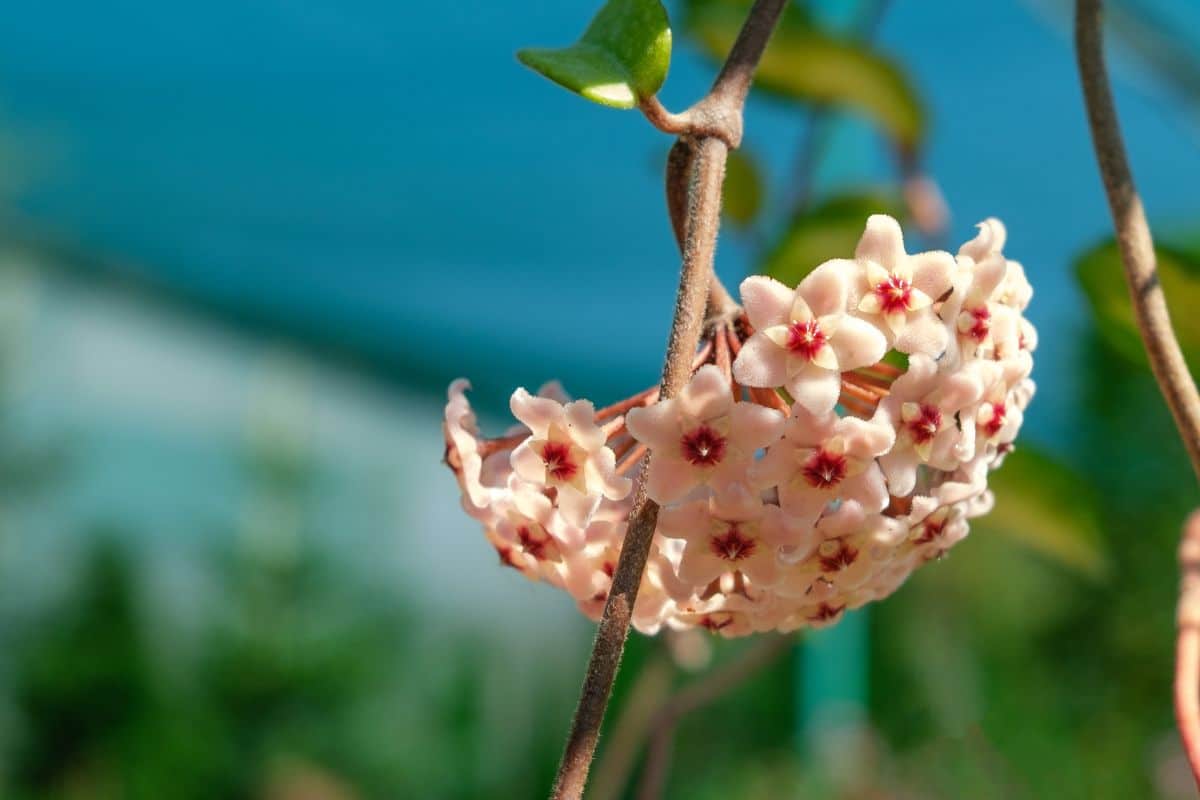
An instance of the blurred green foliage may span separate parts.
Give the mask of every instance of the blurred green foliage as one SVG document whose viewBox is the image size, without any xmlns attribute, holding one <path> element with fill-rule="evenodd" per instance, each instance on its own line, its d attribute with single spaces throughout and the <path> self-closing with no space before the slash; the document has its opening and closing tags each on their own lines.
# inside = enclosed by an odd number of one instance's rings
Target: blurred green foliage
<svg viewBox="0 0 1200 800">
<path fill-rule="evenodd" d="M 1077 277 L 1099 323 L 1098 330 L 1112 348 L 1136 364 L 1149 365 L 1137 328 L 1117 245 L 1110 240 L 1091 249 L 1080 258 L 1076 266 Z M 1200 362 L 1200 316 L 1188 312 L 1200 306 L 1200 252 L 1193 248 L 1157 243 L 1156 248 L 1158 275 L 1172 311 L 1172 322 L 1185 357 L 1193 366 Z"/>
<path fill-rule="evenodd" d="M 848 109 L 867 117 L 889 135 L 901 151 L 918 151 L 925 133 L 926 119 L 922 103 L 903 70 L 895 62 L 858 40 L 821 29 L 802 5 L 792 3 L 788 7 L 771 40 L 756 73 L 755 86 L 764 91 L 820 108 Z M 750 6 L 749 0 L 688 0 L 684 5 L 683 30 L 707 56 L 719 64 L 730 50 Z"/>
</svg>

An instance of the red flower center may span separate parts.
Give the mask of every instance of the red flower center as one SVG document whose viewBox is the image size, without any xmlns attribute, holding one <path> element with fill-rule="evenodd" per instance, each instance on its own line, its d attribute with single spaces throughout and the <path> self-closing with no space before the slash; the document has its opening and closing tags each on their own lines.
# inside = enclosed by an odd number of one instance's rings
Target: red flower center
<svg viewBox="0 0 1200 800">
<path fill-rule="evenodd" d="M 847 460 L 844 455 L 833 453 L 821 449 L 808 458 L 802 469 L 802 474 L 809 485 L 815 488 L 824 489 L 832 488 L 838 484 L 847 476 Z"/>
<path fill-rule="evenodd" d="M 732 616 L 728 616 L 722 619 L 718 619 L 711 615 L 705 615 L 697 622 L 700 626 L 705 628 L 711 632 L 716 632 L 732 623 Z"/>
<path fill-rule="evenodd" d="M 907 428 L 914 441 L 918 444 L 923 444 L 932 440 L 936 435 L 942 424 L 942 413 L 937 406 L 927 403 L 921 403 L 919 409 L 919 413 L 907 423 Z"/>
<path fill-rule="evenodd" d="M 695 466 L 711 466 L 717 464 L 723 459 L 726 449 L 726 439 L 706 424 L 701 426 L 683 436 L 681 440 L 682 454 L 684 459 Z"/>
<path fill-rule="evenodd" d="M 495 545 L 496 552 L 499 557 L 501 565 L 510 567 L 520 570 L 521 566 L 516 559 L 516 554 L 513 547 L 506 545 Z"/>
<path fill-rule="evenodd" d="M 911 282 L 890 274 L 887 279 L 877 284 L 873 290 L 880 301 L 881 311 L 885 314 L 908 311 L 912 297 L 912 287 Z"/>
<path fill-rule="evenodd" d="M 846 606 L 832 606 L 823 602 L 819 604 L 816 612 L 807 618 L 811 621 L 829 621 L 839 616 Z"/>
<path fill-rule="evenodd" d="M 990 312 L 987 306 L 983 305 L 966 311 L 970 316 L 970 326 L 962 333 L 969 338 L 978 343 L 983 341 L 990 332 L 991 325 Z"/>
<path fill-rule="evenodd" d="M 786 347 L 788 351 L 807 360 L 812 360 L 827 343 L 827 338 L 815 319 L 804 322 L 793 322 L 788 329 Z"/>
<path fill-rule="evenodd" d="M 990 419 L 982 428 L 983 432 L 989 437 L 996 436 L 1004 425 L 1006 420 L 1006 404 L 1002 402 L 998 403 L 991 403 L 992 414 Z"/>
<path fill-rule="evenodd" d="M 517 535 L 523 551 L 538 560 L 543 560 L 552 555 L 550 551 L 553 546 L 548 536 L 537 536 L 530 526 L 524 525 L 517 528 Z"/>
<path fill-rule="evenodd" d="M 920 530 L 921 532 L 917 538 L 913 540 L 914 544 L 927 544 L 932 542 L 943 534 L 947 520 L 945 516 L 940 519 L 929 517 L 921 524 Z"/>
<path fill-rule="evenodd" d="M 562 442 L 548 441 L 543 445 L 541 455 L 548 473 L 554 481 L 568 482 L 577 474 L 579 467 L 572 458 L 569 445 Z"/>
<path fill-rule="evenodd" d="M 858 549 L 843 541 L 837 541 L 835 550 L 829 549 L 833 552 L 820 552 L 819 560 L 822 571 L 827 572 L 836 572 L 851 565 L 856 561 L 859 554 Z M 827 550 L 823 546 L 822 551 Z"/>
<path fill-rule="evenodd" d="M 737 523 L 730 523 L 727 531 L 723 534 L 710 536 L 710 548 L 714 555 L 724 560 L 735 562 L 750 557 L 757 548 L 757 541 L 741 532 Z"/>
</svg>

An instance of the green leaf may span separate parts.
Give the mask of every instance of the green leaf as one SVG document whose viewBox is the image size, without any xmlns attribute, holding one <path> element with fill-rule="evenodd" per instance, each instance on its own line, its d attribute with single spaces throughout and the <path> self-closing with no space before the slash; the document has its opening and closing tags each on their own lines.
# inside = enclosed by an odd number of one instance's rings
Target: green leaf
<svg viewBox="0 0 1200 800">
<path fill-rule="evenodd" d="M 1077 277 L 1091 306 L 1101 336 L 1114 350 L 1136 364 L 1149 366 L 1138 330 L 1117 244 L 1111 239 L 1085 253 L 1076 262 Z M 1170 304 L 1172 324 L 1181 347 L 1194 373 L 1200 366 L 1200 316 L 1192 312 L 1200 306 L 1200 257 L 1186 250 L 1158 244 L 1156 248 L 1159 279 Z"/>
<path fill-rule="evenodd" d="M 734 150 L 729 152 L 726 168 L 722 210 L 728 221 L 739 227 L 748 227 L 754 220 L 761 208 L 764 189 L 759 170 L 752 158 L 742 150 Z"/>
<path fill-rule="evenodd" d="M 665 80 L 670 62 L 671 34 L 667 14 L 660 0 L 610 0 L 600 10 L 578 42 L 570 47 L 555 49 L 528 48 L 518 52 L 517 57 L 522 63 L 568 89 L 602 105 L 628 109 L 655 95 Z"/>
<path fill-rule="evenodd" d="M 902 219 L 904 212 L 900 199 L 881 193 L 857 192 L 832 197 L 813 209 L 793 219 L 765 260 L 762 271 L 790 286 L 794 286 L 809 272 L 821 263 L 833 258 L 852 258 L 858 241 L 862 235 L 867 217 L 882 212 Z"/>
<path fill-rule="evenodd" d="M 756 71 L 755 86 L 784 96 L 818 105 L 849 109 L 869 117 L 907 152 L 918 150 L 925 133 L 926 119 L 922 104 L 914 88 L 898 65 L 861 42 L 820 31 L 794 3 L 789 5 Z M 705 54 L 718 61 L 726 58 L 749 8 L 749 0 L 688 0 L 683 26 L 686 34 L 697 43 Z"/>
<path fill-rule="evenodd" d="M 1108 571 L 1108 561 L 1104 546 L 1098 499 L 1088 481 L 1069 467 L 1030 446 L 1019 445 L 989 477 L 989 485 L 995 495 L 995 507 L 989 514 L 972 522 L 978 533 L 1005 535 L 1055 561 L 1093 579 L 1102 578 Z"/>
</svg>

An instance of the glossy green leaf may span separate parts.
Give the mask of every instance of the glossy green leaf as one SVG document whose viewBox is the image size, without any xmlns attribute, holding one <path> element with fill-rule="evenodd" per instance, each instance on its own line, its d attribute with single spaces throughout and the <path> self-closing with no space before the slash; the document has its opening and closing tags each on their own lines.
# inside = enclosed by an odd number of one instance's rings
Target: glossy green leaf
<svg viewBox="0 0 1200 800">
<path fill-rule="evenodd" d="M 748 154 L 741 150 L 734 150 L 729 153 L 723 190 L 723 203 L 722 210 L 728 221 L 739 227 L 747 227 L 753 222 L 761 208 L 764 191 L 763 182 L 756 163 Z"/>
<path fill-rule="evenodd" d="M 882 212 L 902 219 L 904 213 L 900 200 L 882 193 L 861 192 L 833 197 L 793 220 L 765 259 L 762 272 L 792 287 L 818 264 L 833 258 L 851 258 L 864 229 L 867 216 Z"/>
<path fill-rule="evenodd" d="M 1077 277 L 1089 301 L 1101 336 L 1115 350 L 1137 364 L 1148 365 L 1147 359 L 1137 327 L 1118 249 L 1114 241 L 1110 240 L 1084 254 L 1076 263 Z M 1173 327 L 1186 357 L 1194 372 L 1200 366 L 1200 316 L 1193 311 L 1200 307 L 1200 257 L 1186 250 L 1160 245 L 1156 247 L 1159 279 L 1168 299 Z"/>
<path fill-rule="evenodd" d="M 1019 445 L 990 476 L 989 485 L 995 495 L 995 507 L 989 514 L 972 522 L 972 526 L 982 535 L 999 534 L 1007 536 L 1057 562 L 1092 578 L 1104 577 L 1108 567 L 1097 497 L 1085 478 L 1068 467 L 1029 445 Z"/>
<path fill-rule="evenodd" d="M 671 34 L 667 14 L 660 0 L 610 0 L 601 9 L 577 43 L 569 47 L 556 49 L 529 48 L 519 51 L 517 56 L 522 63 L 563 86 L 599 104 L 620 108 L 633 108 L 642 100 L 655 95 L 665 80 L 670 62 Z"/>
<path fill-rule="evenodd" d="M 773 36 L 756 73 L 755 86 L 813 104 L 851 109 L 870 118 L 904 149 L 910 151 L 917 150 L 925 134 L 926 118 L 922 104 L 914 88 L 897 64 L 859 41 L 823 32 L 807 19 L 799 7 L 791 3 Z M 726 57 L 746 16 L 749 0 L 690 0 L 685 4 L 684 31 L 708 56 L 719 61 Z"/>
</svg>

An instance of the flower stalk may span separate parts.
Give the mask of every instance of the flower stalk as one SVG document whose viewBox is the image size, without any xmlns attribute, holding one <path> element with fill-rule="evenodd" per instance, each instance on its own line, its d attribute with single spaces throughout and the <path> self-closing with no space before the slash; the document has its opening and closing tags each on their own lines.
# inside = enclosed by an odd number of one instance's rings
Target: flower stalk
<svg viewBox="0 0 1200 800">
<path fill-rule="evenodd" d="M 1172 328 L 1163 288 L 1159 280 L 1152 237 L 1128 162 L 1109 83 L 1103 49 L 1102 0 L 1076 0 L 1075 33 L 1078 66 L 1097 161 L 1110 208 L 1135 317 L 1154 376 L 1177 427 L 1195 473 L 1200 480 L 1200 397 Z M 1177 616 L 1178 631 L 1174 686 L 1175 711 L 1180 734 L 1195 781 L 1200 788 L 1200 516 L 1193 514 L 1185 528 L 1179 554 L 1182 577 Z"/>
<path fill-rule="evenodd" d="M 712 280 L 723 182 L 728 149 L 741 143 L 742 111 L 754 70 L 786 5 L 786 0 L 756 0 L 725 64 L 708 95 L 685 114 L 691 118 L 678 132 L 695 141 L 689 144 L 686 212 L 682 226 L 682 268 L 663 372 L 661 398 L 668 399 L 679 393 L 692 375 L 692 361 L 698 347 Z M 629 525 L 596 636 L 580 696 L 551 794 L 553 800 L 576 800 L 582 796 L 632 618 L 632 613 L 658 519 L 658 506 L 646 497 L 646 476 L 655 468 L 649 462 L 638 482 Z M 648 114 L 652 120 L 674 117 L 655 103 Z"/>
</svg>

